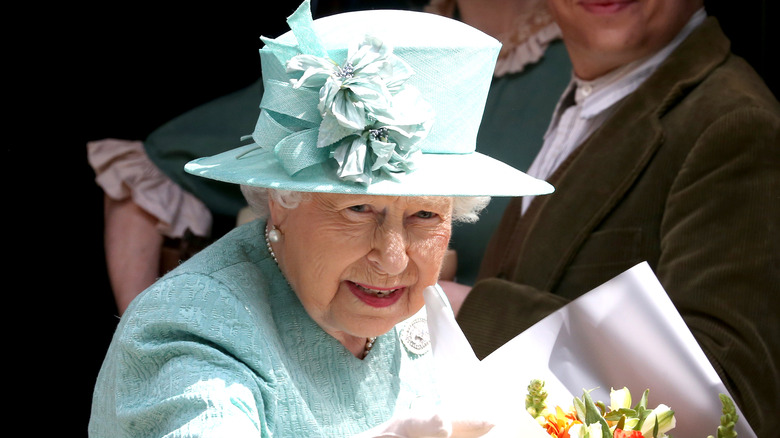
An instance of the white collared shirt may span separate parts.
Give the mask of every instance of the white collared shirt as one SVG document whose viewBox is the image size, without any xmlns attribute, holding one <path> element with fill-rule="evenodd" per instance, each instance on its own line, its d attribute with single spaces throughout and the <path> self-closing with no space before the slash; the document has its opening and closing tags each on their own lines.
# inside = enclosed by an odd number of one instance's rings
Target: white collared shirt
<svg viewBox="0 0 780 438">
<path fill-rule="evenodd" d="M 675 38 L 662 49 L 654 54 L 625 65 L 591 81 L 584 81 L 572 74 L 572 79 L 558 103 L 547 131 L 544 137 L 544 144 L 527 173 L 535 177 L 546 180 L 571 153 L 610 117 L 616 108 L 615 104 L 634 91 L 647 79 L 668 56 L 691 32 L 705 20 L 706 12 L 702 7 L 691 18 Z M 522 201 L 522 212 L 524 213 L 534 196 L 525 196 Z"/>
</svg>

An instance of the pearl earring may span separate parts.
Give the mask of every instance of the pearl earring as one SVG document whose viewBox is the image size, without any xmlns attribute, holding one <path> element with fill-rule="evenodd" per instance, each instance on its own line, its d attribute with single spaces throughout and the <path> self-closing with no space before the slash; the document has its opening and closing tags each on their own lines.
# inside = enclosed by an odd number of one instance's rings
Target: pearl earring
<svg viewBox="0 0 780 438">
<path fill-rule="evenodd" d="M 276 243 L 280 241 L 282 237 L 282 232 L 272 225 L 270 231 L 266 226 L 265 235 L 264 235 L 267 248 L 274 261 L 278 264 L 278 261 L 272 246 L 271 243 L 272 242 Z"/>
<path fill-rule="evenodd" d="M 281 231 L 274 226 L 272 225 L 271 229 L 268 232 L 268 238 L 271 242 L 276 243 L 282 240 L 282 235 Z"/>
</svg>

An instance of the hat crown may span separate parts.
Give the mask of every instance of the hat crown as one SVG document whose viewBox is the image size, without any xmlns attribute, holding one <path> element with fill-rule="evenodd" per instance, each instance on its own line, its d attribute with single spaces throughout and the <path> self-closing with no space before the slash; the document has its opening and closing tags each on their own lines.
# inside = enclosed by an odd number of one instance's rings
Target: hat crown
<svg viewBox="0 0 780 438">
<path fill-rule="evenodd" d="M 288 20 L 291 30 L 275 39 L 263 39 L 266 44 L 260 51 L 265 92 L 261 106 L 261 114 L 253 134 L 254 141 L 263 147 L 272 148 L 291 174 L 327 159 L 328 154 L 342 160 L 340 172 L 348 173 L 354 159 L 338 151 L 322 149 L 333 138 L 349 142 L 338 126 L 322 119 L 325 111 L 322 107 L 323 94 L 333 93 L 320 84 L 316 87 L 290 86 L 309 74 L 292 66 L 304 55 L 317 58 L 324 68 L 331 68 L 331 77 L 352 75 L 350 62 L 355 58 L 356 46 L 367 41 L 389 51 L 411 74 L 402 78 L 405 91 L 412 90 L 416 93 L 400 93 L 393 96 L 393 107 L 413 114 L 401 115 L 415 121 L 400 126 L 397 131 L 403 132 L 393 155 L 401 154 L 409 159 L 408 169 L 402 159 L 385 167 L 397 171 L 413 170 L 414 153 L 418 150 L 427 153 L 467 154 L 475 151 L 477 135 L 500 43 L 482 32 L 460 22 L 433 14 L 400 10 L 366 10 L 333 15 L 312 21 L 306 2 Z M 369 171 L 358 164 L 352 172 L 358 175 L 354 180 L 366 183 L 361 176 Z M 354 132 L 360 134 L 367 122 L 363 119 Z M 369 73 L 357 81 L 372 80 Z M 427 106 L 430 118 L 421 117 Z M 370 103 L 361 102 L 361 109 L 370 107 Z M 356 148 L 342 145 L 340 149 Z"/>
</svg>

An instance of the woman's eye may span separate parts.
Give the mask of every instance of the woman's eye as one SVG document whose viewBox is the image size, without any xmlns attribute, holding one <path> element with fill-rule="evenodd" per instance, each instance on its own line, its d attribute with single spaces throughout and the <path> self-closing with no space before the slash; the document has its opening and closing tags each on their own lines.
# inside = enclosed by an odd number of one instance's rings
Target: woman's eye
<svg viewBox="0 0 780 438">
<path fill-rule="evenodd" d="M 368 211 L 368 206 L 364 204 L 360 205 L 350 206 L 348 209 L 355 212 L 364 212 Z"/>
<path fill-rule="evenodd" d="M 435 213 L 428 211 L 420 211 L 416 213 L 415 212 L 415 216 L 422 219 L 429 219 L 435 217 L 436 215 Z"/>
</svg>

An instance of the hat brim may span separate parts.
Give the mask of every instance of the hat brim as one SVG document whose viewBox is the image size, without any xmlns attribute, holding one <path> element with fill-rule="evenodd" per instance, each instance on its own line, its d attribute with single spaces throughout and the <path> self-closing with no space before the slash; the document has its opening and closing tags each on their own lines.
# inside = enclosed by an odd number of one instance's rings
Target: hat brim
<svg viewBox="0 0 780 438">
<path fill-rule="evenodd" d="M 374 181 L 368 186 L 341 180 L 337 177 L 331 164 L 336 165 L 334 160 L 306 168 L 292 176 L 287 174 L 270 150 L 260 148 L 255 144 L 250 144 L 209 157 L 199 158 L 188 163 L 185 167 L 187 173 L 230 183 L 303 192 L 358 194 L 385 196 L 480 196 L 509 197 L 550 194 L 554 191 L 553 186 L 545 181 L 534 178 L 502 162 L 477 152 L 466 154 L 423 154 L 414 160 L 416 171 Z"/>
</svg>

